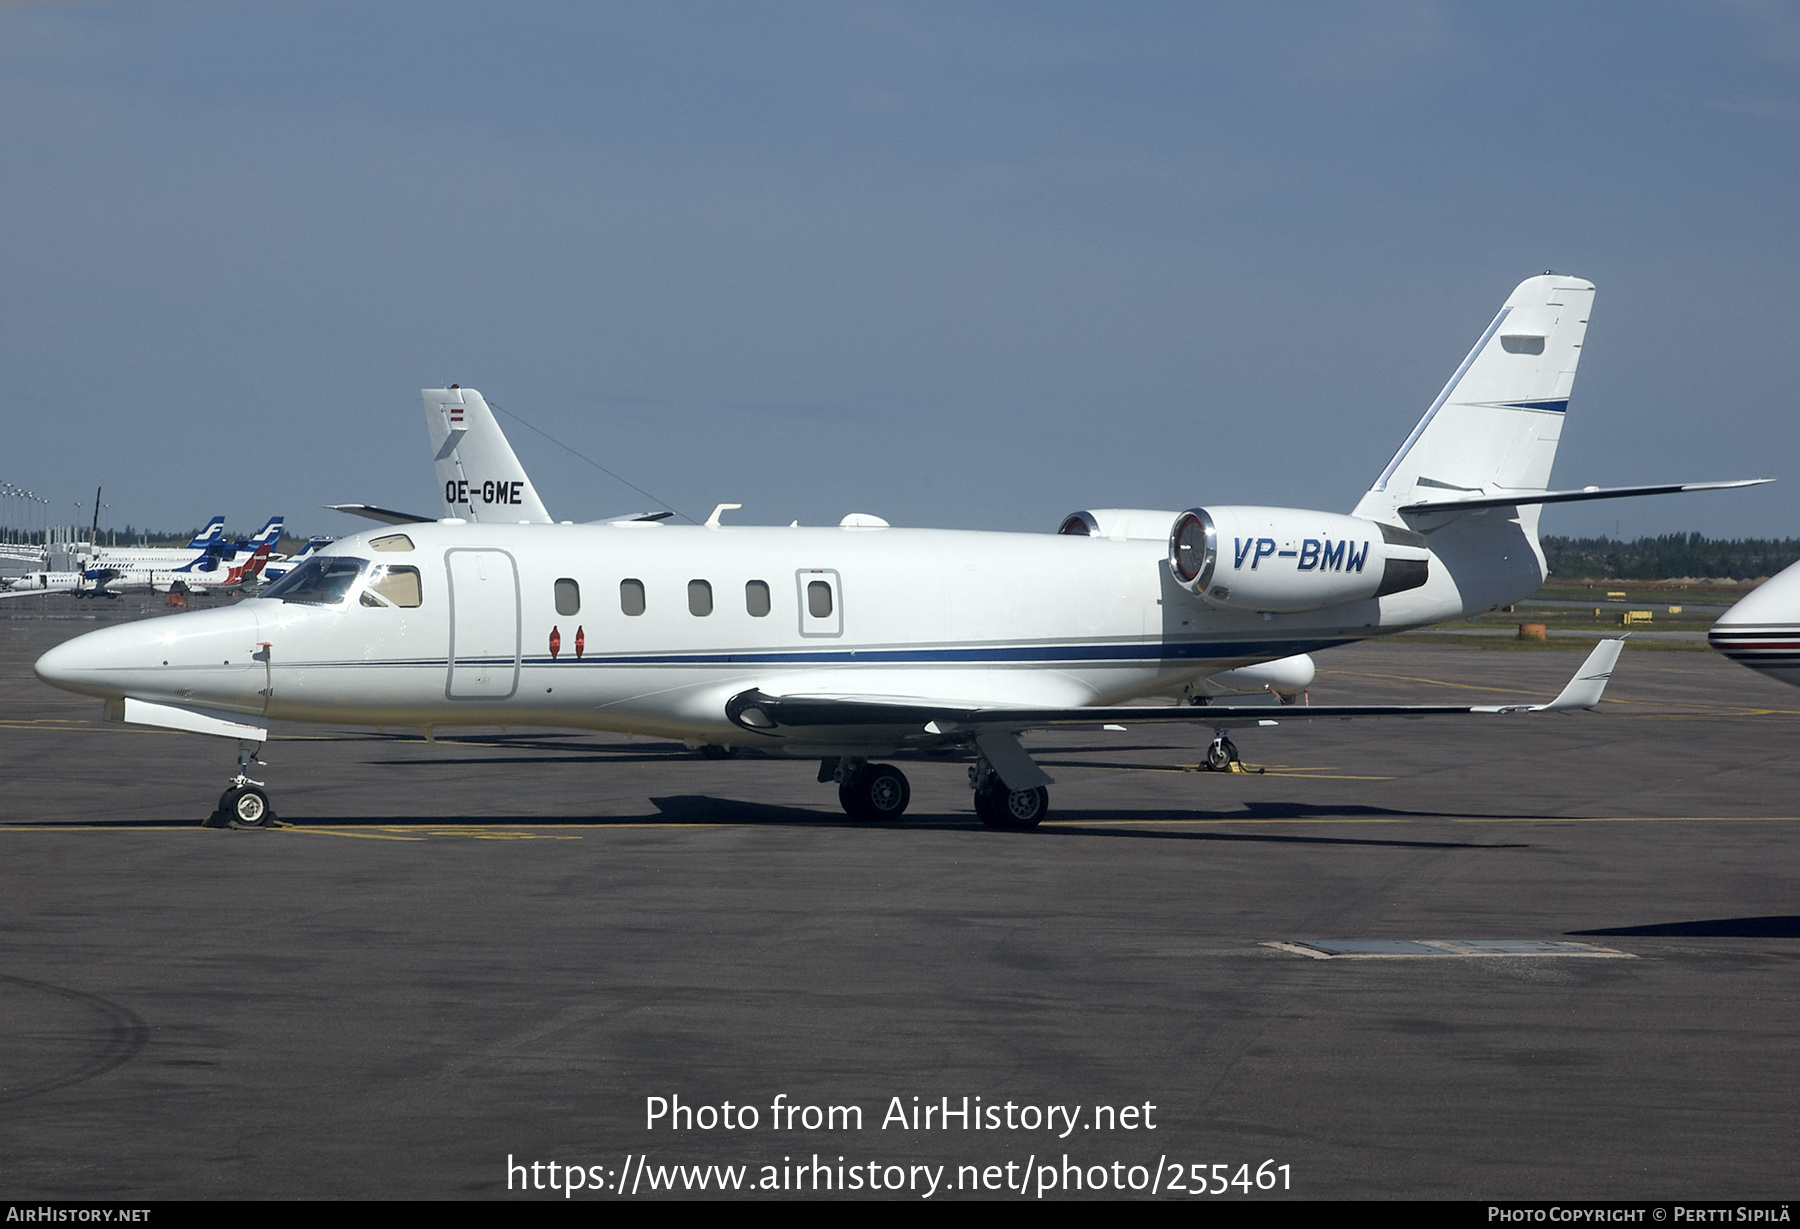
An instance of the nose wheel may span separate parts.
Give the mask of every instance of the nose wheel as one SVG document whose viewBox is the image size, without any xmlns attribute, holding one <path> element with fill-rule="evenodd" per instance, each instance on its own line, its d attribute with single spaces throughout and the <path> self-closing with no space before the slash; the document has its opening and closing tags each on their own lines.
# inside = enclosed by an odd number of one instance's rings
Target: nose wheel
<svg viewBox="0 0 1800 1229">
<path fill-rule="evenodd" d="M 267 765 L 256 757 L 261 745 L 240 743 L 237 771 L 226 791 L 220 797 L 217 809 L 207 820 L 204 826 L 261 829 L 273 826 L 277 818 L 263 783 L 249 778 L 247 772 L 252 765 Z"/>
<path fill-rule="evenodd" d="M 1220 730 L 1210 745 L 1205 755 L 1205 766 L 1208 770 L 1218 772 L 1231 772 L 1233 763 L 1239 762 L 1239 754 L 1235 744 Z"/>
<path fill-rule="evenodd" d="M 275 816 L 267 794 L 260 786 L 253 784 L 230 787 L 219 799 L 218 814 L 225 818 L 229 826 L 261 828 L 270 826 Z"/>
</svg>

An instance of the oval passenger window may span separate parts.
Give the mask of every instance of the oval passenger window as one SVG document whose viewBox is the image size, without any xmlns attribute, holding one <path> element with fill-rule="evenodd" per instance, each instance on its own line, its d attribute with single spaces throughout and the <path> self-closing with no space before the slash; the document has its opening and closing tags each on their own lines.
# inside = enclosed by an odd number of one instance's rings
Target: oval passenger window
<svg viewBox="0 0 1800 1229">
<path fill-rule="evenodd" d="M 554 585 L 555 607 L 558 614 L 565 617 L 580 614 L 580 594 L 578 582 L 571 578 L 558 578 Z"/>
<path fill-rule="evenodd" d="M 620 582 L 620 600 L 622 612 L 628 616 L 640 616 L 645 613 L 646 605 L 644 583 L 638 579 L 625 579 Z"/>
</svg>

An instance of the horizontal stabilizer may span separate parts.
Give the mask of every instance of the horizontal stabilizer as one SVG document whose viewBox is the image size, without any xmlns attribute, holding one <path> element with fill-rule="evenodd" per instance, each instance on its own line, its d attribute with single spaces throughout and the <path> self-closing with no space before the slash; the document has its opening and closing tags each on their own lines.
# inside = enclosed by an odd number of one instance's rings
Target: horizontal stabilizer
<svg viewBox="0 0 1800 1229">
<path fill-rule="evenodd" d="M 325 505 L 327 509 L 388 524 L 408 524 L 431 523 L 435 518 L 391 510 L 364 504 L 344 504 L 342 505 Z"/>
<path fill-rule="evenodd" d="M 1740 488 L 1764 484 L 1774 479 L 1749 479 L 1720 482 L 1651 485 L 1607 488 L 1591 487 L 1575 490 L 1532 492 L 1516 492 L 1495 496 L 1480 495 L 1472 497 L 1408 503 L 1399 507 L 1397 511 L 1407 514 L 1422 514 L 1473 510 L 1487 508 L 1570 502 Z"/>
</svg>

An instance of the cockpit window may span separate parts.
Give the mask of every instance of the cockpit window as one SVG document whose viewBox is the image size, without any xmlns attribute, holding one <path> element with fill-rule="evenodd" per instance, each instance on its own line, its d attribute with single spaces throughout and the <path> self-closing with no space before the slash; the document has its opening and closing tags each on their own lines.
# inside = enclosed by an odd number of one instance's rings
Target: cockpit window
<svg viewBox="0 0 1800 1229">
<path fill-rule="evenodd" d="M 401 608 L 416 608 L 422 605 L 422 594 L 419 569 L 408 566 L 389 565 L 373 572 L 362 596 L 361 604 L 370 606 L 389 605 Z"/>
<path fill-rule="evenodd" d="M 332 605 L 342 602 L 366 565 L 365 560 L 344 556 L 322 556 L 306 560 L 287 575 L 269 587 L 262 595 L 267 598 L 300 603 Z"/>
</svg>

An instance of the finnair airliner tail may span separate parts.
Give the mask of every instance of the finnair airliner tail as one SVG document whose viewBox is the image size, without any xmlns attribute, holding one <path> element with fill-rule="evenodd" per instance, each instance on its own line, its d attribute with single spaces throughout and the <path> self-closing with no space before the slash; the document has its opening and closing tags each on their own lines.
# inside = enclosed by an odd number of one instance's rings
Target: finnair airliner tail
<svg viewBox="0 0 1800 1229">
<path fill-rule="evenodd" d="M 222 541 L 225 519 L 222 515 L 213 518 L 205 528 L 188 542 L 188 547 L 195 550 L 203 550 Z"/>
</svg>

